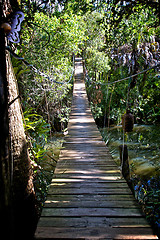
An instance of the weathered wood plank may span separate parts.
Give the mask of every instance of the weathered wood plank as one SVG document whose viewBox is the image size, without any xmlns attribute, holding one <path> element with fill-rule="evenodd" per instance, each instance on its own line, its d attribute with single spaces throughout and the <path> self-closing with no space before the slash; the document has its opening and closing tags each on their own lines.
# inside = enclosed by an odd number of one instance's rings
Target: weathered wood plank
<svg viewBox="0 0 160 240">
<path fill-rule="evenodd" d="M 39 239 L 43 239 L 45 235 L 45 239 L 50 239 L 54 238 L 61 239 L 59 238 L 68 239 L 91 239 L 89 240 L 98 239 L 108 239 L 106 240 L 115 239 L 139 239 L 137 240 L 144 239 L 142 240 L 151 239 L 157 239 L 157 237 L 153 235 L 153 234 L 150 228 L 145 228 L 145 229 L 142 227 L 135 231 L 135 228 L 117 228 L 107 227 L 101 228 L 103 227 L 95 228 L 63 228 L 43 227 L 39 227 L 37 230 L 37 234 L 39 235 Z"/>
<path fill-rule="evenodd" d="M 61 159 L 57 164 L 58 167 L 62 167 L 69 166 L 67 167 L 75 166 L 75 167 L 79 165 L 80 167 L 82 166 L 87 168 L 92 167 L 90 168 L 95 167 L 100 167 L 100 168 L 104 167 L 108 168 L 113 167 L 113 169 L 118 167 L 117 166 L 117 165 L 110 160 L 111 161 L 106 161 L 105 159 L 100 161 L 99 159 L 96 163 L 96 160 L 92 159 L 92 158 L 87 161 L 87 160 L 83 158 L 81 159 L 75 159 L 77 158 L 73 159 L 69 158 L 68 159 L 64 158 L 65 159 Z"/>
<path fill-rule="evenodd" d="M 88 183 L 93 182 L 93 179 L 85 178 L 87 179 L 81 178 L 76 178 L 72 177 L 68 178 L 61 177 L 63 178 L 57 178 L 54 176 L 53 175 L 52 182 L 64 182 L 62 183 L 67 182 L 84 182 Z M 102 179 L 104 178 L 100 179 L 101 178 L 97 179 L 95 177 L 94 182 L 95 183 L 100 183 L 104 182 L 102 183 L 107 182 L 105 183 L 110 182 L 117 182 L 122 181 L 120 182 L 125 182 L 125 180 L 124 179 L 112 177 L 113 178 L 107 179 Z"/>
<path fill-rule="evenodd" d="M 100 194 L 105 195 L 109 194 L 107 195 L 116 194 L 114 195 L 123 194 L 131 194 L 132 196 L 132 192 L 128 189 L 124 188 L 111 189 L 99 188 L 100 189 L 94 188 L 87 188 L 89 189 L 83 188 L 60 188 L 50 187 L 48 193 L 49 194 L 73 194 L 71 195 L 78 194 Z"/>
<path fill-rule="evenodd" d="M 74 150 L 70 149 L 65 149 L 64 147 L 62 154 L 66 154 L 66 152 L 69 157 L 69 155 L 74 156 L 74 155 L 76 156 L 80 155 L 78 156 L 90 156 L 90 157 L 102 155 L 102 156 L 106 156 L 107 152 L 107 148 L 106 150 L 106 152 L 104 148 L 99 149 L 99 150 L 98 152 L 96 148 L 95 151 L 92 147 L 89 152 L 87 148 L 87 151 L 84 147 L 84 149 L 78 149 Z M 111 159 L 111 156 L 110 157 Z"/>
<path fill-rule="evenodd" d="M 86 157 L 87 156 L 76 157 L 78 156 L 71 156 L 63 155 L 63 156 L 61 155 L 59 160 L 57 164 L 62 164 L 60 163 L 65 162 L 69 164 L 73 163 L 74 164 L 84 165 L 86 163 L 89 165 L 87 166 L 94 165 L 101 165 L 105 166 L 109 165 L 113 166 L 117 166 L 115 162 L 112 161 L 114 160 L 110 158 L 108 159 L 107 160 L 107 155 L 103 157 L 101 157 L 97 156 L 97 162 L 95 156 L 88 156 L 88 160 Z"/>
<path fill-rule="evenodd" d="M 95 189 L 95 188 L 112 189 L 127 188 L 128 190 L 128 186 L 127 183 L 119 181 L 120 182 L 114 183 L 116 182 L 103 182 L 99 183 L 99 182 L 94 183 L 94 187 L 92 182 L 69 182 L 63 183 L 57 182 L 53 182 L 49 185 L 52 187 L 65 188 L 84 188 L 86 189 L 91 188 Z"/>
<path fill-rule="evenodd" d="M 71 217 L 71 216 L 75 217 L 82 216 L 90 216 L 97 217 L 95 216 L 104 217 L 142 217 L 142 212 L 139 211 L 139 209 L 134 209 L 126 208 L 125 210 L 122 208 L 81 208 L 77 207 L 79 208 L 44 208 L 42 212 L 42 216 L 49 216 L 47 217 L 60 216 Z"/>
<path fill-rule="evenodd" d="M 99 155 L 97 154 L 85 154 L 78 156 L 78 154 L 70 156 L 70 155 L 64 153 L 64 151 L 62 152 L 61 150 L 60 158 L 58 162 L 58 163 L 63 160 L 70 160 L 74 161 L 74 160 L 90 162 L 90 161 L 94 161 L 97 164 L 106 164 L 108 162 L 113 162 L 111 163 L 115 165 L 115 161 L 114 163 L 113 160 L 109 153 L 110 152 L 105 152 L 107 153 Z"/>
<path fill-rule="evenodd" d="M 79 136 L 76 138 L 75 139 L 74 135 L 68 135 L 68 137 L 65 137 L 65 141 L 67 142 L 71 142 L 69 141 L 76 143 L 80 143 L 81 141 L 85 142 L 85 141 L 89 143 L 98 141 L 102 141 L 101 137 L 100 136 L 88 137 L 87 138 L 83 136 Z"/>
<path fill-rule="evenodd" d="M 62 169 L 64 168 L 60 169 L 56 169 L 55 173 L 56 175 L 59 174 L 74 174 L 74 175 L 78 174 L 82 174 L 86 175 L 85 174 L 90 176 L 94 175 L 93 176 L 95 175 L 100 176 L 104 175 L 104 176 L 112 174 L 114 176 L 120 176 L 121 174 L 120 170 L 116 169 L 109 170 L 91 169 L 89 167 L 88 171 L 87 169 L 79 169 L 78 171 L 76 167 L 76 169 L 72 169 L 72 167 L 69 171 L 67 168 Z"/>
<path fill-rule="evenodd" d="M 72 168 L 79 166 L 80 168 L 83 167 L 81 168 L 92 169 L 97 168 L 99 167 L 100 169 L 104 168 L 108 169 L 112 167 L 117 169 L 121 169 L 119 167 L 110 160 L 111 161 L 106 161 L 105 159 L 103 160 L 99 160 L 101 159 L 97 160 L 97 162 L 92 158 L 87 161 L 85 158 L 79 159 L 73 159 L 67 158 L 69 159 L 63 158 L 65 159 L 61 159 L 57 164 L 58 167 L 63 167 L 61 168 L 68 166 L 70 168 L 72 165 Z"/>
<path fill-rule="evenodd" d="M 71 157 L 69 158 L 75 157 L 79 156 L 78 155 L 82 157 L 82 158 L 87 157 L 91 158 L 94 157 L 98 157 L 99 159 L 97 159 L 97 162 L 100 158 L 99 158 L 100 154 L 102 157 L 107 157 L 107 152 L 103 151 L 99 151 L 97 154 L 97 151 L 93 151 L 87 152 L 87 153 L 81 150 L 73 150 L 75 151 L 71 150 L 67 150 L 65 149 L 64 149 L 62 154 L 61 152 L 61 156 L 65 156 L 64 157 L 68 155 L 69 156 Z M 110 160 L 111 158 L 113 162 L 113 160 L 110 155 Z"/>
<path fill-rule="evenodd" d="M 84 200 L 79 201 L 73 200 L 73 199 L 69 201 L 61 201 L 51 200 L 47 199 L 45 203 L 45 208 L 62 208 L 64 207 L 69 208 L 73 207 L 72 208 L 80 207 L 87 208 L 91 207 L 94 208 L 102 207 L 100 208 L 114 208 L 115 206 L 121 206 L 116 208 L 126 209 L 127 208 L 131 208 L 129 209 L 136 208 L 140 208 L 136 202 L 132 201 L 124 201 L 120 204 L 120 202 L 115 200 L 111 201 L 104 202 L 100 200 L 101 201 L 82 201 Z"/>
<path fill-rule="evenodd" d="M 80 150 L 80 148 L 84 148 L 84 144 L 87 151 L 87 148 L 96 147 L 96 149 L 100 149 L 100 150 L 104 148 L 105 147 L 106 149 L 106 145 L 105 142 L 97 141 L 90 141 L 86 142 L 88 141 L 83 141 L 83 139 L 81 140 L 84 142 L 72 142 L 74 141 L 70 142 L 69 141 L 65 143 L 64 143 L 63 147 L 69 149 L 70 149 L 71 146 L 71 149 L 77 148 L 77 146 Z"/>
<path fill-rule="evenodd" d="M 107 177 L 106 174 L 101 175 L 91 174 L 84 175 L 82 174 L 81 176 L 81 173 L 73 174 L 73 175 L 62 173 L 64 174 L 55 174 L 53 178 L 64 178 L 62 179 L 67 178 L 68 178 L 72 179 L 70 178 L 79 179 L 83 179 L 83 181 L 89 180 L 88 179 L 93 181 L 100 180 L 116 180 L 121 179 L 121 178 L 120 174 L 107 174 Z"/>
<path fill-rule="evenodd" d="M 128 201 L 133 200 L 133 196 L 128 194 L 116 194 L 110 193 L 112 194 L 56 194 L 52 194 L 48 195 L 47 199 L 51 200 L 60 201 L 78 201 L 76 202 L 84 201 L 88 201 L 92 200 L 100 202 L 99 201 L 105 202 L 106 201 L 119 201 L 119 203 L 118 207 L 122 206 L 127 203 L 125 202 Z"/>
<path fill-rule="evenodd" d="M 39 226 L 42 227 L 59 227 L 61 224 L 66 227 L 75 227 L 73 228 L 80 227 L 78 228 L 85 227 L 108 227 L 106 226 L 115 227 L 129 227 L 136 228 L 143 227 L 144 229 L 150 227 L 150 226 L 146 220 L 146 219 L 138 217 L 139 218 L 134 217 L 136 218 L 118 218 L 96 217 L 65 217 L 67 218 L 61 217 L 42 217 L 39 222 Z"/>
</svg>

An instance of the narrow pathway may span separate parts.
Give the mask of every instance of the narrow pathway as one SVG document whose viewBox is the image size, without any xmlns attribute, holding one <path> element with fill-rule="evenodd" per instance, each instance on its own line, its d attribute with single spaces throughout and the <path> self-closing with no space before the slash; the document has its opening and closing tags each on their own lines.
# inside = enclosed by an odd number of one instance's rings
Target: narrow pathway
<svg viewBox="0 0 160 240">
<path fill-rule="evenodd" d="M 72 109 L 68 129 L 69 134 L 65 139 L 66 141 L 59 160 L 48 192 L 48 196 L 35 234 L 35 239 L 126 239 L 158 239 L 153 234 L 151 229 L 138 206 L 125 180 L 121 178 L 121 174 L 117 166 L 113 160 L 101 136 L 93 119 L 87 98 L 85 87 L 83 80 L 83 71 L 81 59 L 76 58 L 75 79 Z"/>
</svg>

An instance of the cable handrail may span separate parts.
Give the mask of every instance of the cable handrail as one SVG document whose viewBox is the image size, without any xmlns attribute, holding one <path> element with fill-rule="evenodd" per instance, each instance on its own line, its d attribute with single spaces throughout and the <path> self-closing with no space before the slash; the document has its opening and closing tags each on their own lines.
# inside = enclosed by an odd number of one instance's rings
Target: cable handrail
<svg viewBox="0 0 160 240">
<path fill-rule="evenodd" d="M 121 79 L 116 80 L 116 81 L 104 83 L 100 83 L 98 84 L 105 85 L 110 85 L 120 82 L 124 81 L 137 76 L 146 72 L 152 69 L 154 69 L 158 67 L 160 67 L 160 63 L 159 63 L 155 65 L 142 71 L 137 73 Z M 91 80 L 88 74 L 88 72 L 85 65 L 84 64 L 85 71 L 85 75 L 87 79 L 91 82 L 96 83 L 92 80 Z"/>
<path fill-rule="evenodd" d="M 9 46 L 6 46 L 6 50 L 8 50 L 13 57 L 17 59 L 22 61 L 26 66 L 31 68 L 34 72 L 47 79 L 50 80 L 50 81 L 61 85 L 66 84 L 70 82 L 71 82 L 72 76 L 73 78 L 74 70 L 74 66 L 69 80 L 70 81 L 65 82 L 61 82 L 57 81 L 52 78 L 51 78 L 46 74 L 42 72 L 34 66 L 27 61 L 22 57 L 21 57 L 15 53 L 15 52 L 11 50 Z M 73 67 L 74 65 L 74 55 L 73 57 Z"/>
</svg>

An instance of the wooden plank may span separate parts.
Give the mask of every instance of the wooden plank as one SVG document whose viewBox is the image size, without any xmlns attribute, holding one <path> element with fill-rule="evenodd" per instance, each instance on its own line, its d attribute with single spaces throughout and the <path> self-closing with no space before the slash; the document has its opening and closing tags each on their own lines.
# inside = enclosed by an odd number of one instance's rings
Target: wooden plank
<svg viewBox="0 0 160 240">
<path fill-rule="evenodd" d="M 94 188 L 87 188 L 89 189 L 83 188 L 58 188 L 52 187 L 50 186 L 48 193 L 49 194 L 73 194 L 71 195 L 78 194 L 93 194 L 91 193 L 98 194 L 108 195 L 115 194 L 115 195 L 122 194 L 127 194 L 132 195 L 132 193 L 129 189 L 123 188 L 118 188 L 120 189 L 116 188 L 114 189 L 98 188 L 100 189 Z"/>
<path fill-rule="evenodd" d="M 65 169 L 65 168 L 69 169 L 69 168 L 73 169 L 77 169 L 79 166 L 79 170 L 80 169 L 90 170 L 89 169 L 93 170 L 97 169 L 98 170 L 109 170 L 116 169 L 114 170 L 119 169 L 120 171 L 120 168 L 116 166 L 118 165 L 111 163 L 113 162 L 99 162 L 99 163 L 94 161 L 90 161 L 82 160 L 84 161 L 74 160 L 75 161 L 68 159 L 67 161 L 65 160 L 60 161 L 57 165 L 59 169 L 62 168 L 60 169 Z"/>
<path fill-rule="evenodd" d="M 109 154 L 109 153 L 106 152 L 106 154 L 99 156 L 101 155 L 93 154 L 84 154 L 80 155 L 72 153 L 71 156 L 63 152 L 63 154 L 61 151 L 60 156 L 60 158 L 58 162 L 58 163 L 64 160 L 70 160 L 74 162 L 75 160 L 80 162 L 80 161 L 83 162 L 85 161 L 89 163 L 90 162 L 94 162 L 96 164 L 107 164 L 109 162 L 115 165 L 117 165 L 113 160 Z"/>
<path fill-rule="evenodd" d="M 62 168 L 56 169 L 55 174 L 55 175 L 60 174 L 72 174 L 76 175 L 77 174 L 85 174 L 91 176 L 104 176 L 102 175 L 106 176 L 111 175 L 116 176 L 120 176 L 121 174 L 120 170 L 116 169 L 112 168 L 114 169 L 106 169 L 90 168 L 87 169 L 75 167 L 74 168 L 72 167 L 69 171 L 65 166 Z"/>
<path fill-rule="evenodd" d="M 79 172 L 84 173 L 92 173 L 101 174 L 114 173 L 112 174 L 117 173 L 121 173 L 121 171 L 115 166 L 110 167 L 102 166 L 97 166 L 93 165 L 93 167 L 88 167 L 86 164 L 86 167 L 78 164 L 74 166 L 70 164 L 66 164 L 64 163 L 63 165 L 63 163 L 59 165 L 59 169 L 56 169 L 55 174 L 62 173 L 67 173 L 71 172 L 70 173 L 74 172 L 75 173 Z M 70 169 L 70 170 L 67 169 L 71 168 Z"/>
<path fill-rule="evenodd" d="M 72 155 L 68 157 L 65 155 L 60 155 L 63 157 L 58 161 L 57 165 L 59 169 L 61 165 L 68 164 L 72 164 L 73 168 L 75 165 L 75 167 L 79 164 L 81 166 L 83 166 L 85 164 L 89 166 L 85 166 L 83 167 L 88 167 L 88 169 L 91 168 L 91 170 L 94 166 L 97 167 L 99 166 L 103 167 L 101 166 L 108 168 L 106 167 L 113 166 L 114 168 L 114 165 L 117 169 L 118 171 L 118 167 L 116 163 L 111 159 L 107 159 L 106 157 L 102 158 L 98 158 L 98 156 L 96 161 L 95 156 L 91 157 L 90 155 L 87 160 L 87 156 L 85 155 L 80 158 L 78 158 L 74 155 Z"/>
<path fill-rule="evenodd" d="M 73 156 L 87 156 L 91 157 L 96 156 L 103 156 L 105 157 L 107 153 L 107 148 L 106 150 L 103 148 L 99 149 L 98 153 L 96 149 L 95 151 L 92 147 L 90 150 L 91 151 L 89 151 L 85 149 L 78 149 L 74 150 L 70 149 L 66 149 L 64 148 L 62 153 L 64 156 L 67 152 L 68 157 L 70 153 Z M 110 158 L 112 158 L 111 155 Z"/>
<path fill-rule="evenodd" d="M 74 173 L 71 175 L 70 173 L 66 173 L 64 172 L 60 174 L 54 174 L 54 178 L 74 178 L 86 180 L 89 179 L 91 180 L 91 178 L 94 182 L 97 178 L 98 181 L 98 179 L 105 180 L 116 180 L 121 179 L 121 177 L 120 173 L 113 173 L 115 174 L 111 173 L 109 175 L 109 172 L 106 176 L 106 174 L 83 174 L 82 172 L 78 173 Z"/>
<path fill-rule="evenodd" d="M 96 157 L 97 155 L 98 159 L 100 155 L 104 157 L 106 157 L 107 153 L 108 152 L 103 151 L 99 151 L 99 153 L 96 152 L 98 151 L 92 151 L 92 150 L 88 152 L 84 152 L 83 150 L 77 150 L 79 149 L 72 151 L 74 150 L 68 150 L 64 149 L 63 151 L 64 152 L 60 154 L 65 157 L 67 155 L 71 157 L 71 158 L 74 157 L 80 156 L 83 157 L 88 157 L 92 158 L 90 157 Z M 110 159 L 111 161 L 111 157 L 110 155 Z"/>
<path fill-rule="evenodd" d="M 93 208 L 114 208 L 116 205 L 118 209 L 119 208 L 126 210 L 124 209 L 128 208 L 132 209 L 133 208 L 139 209 L 141 207 L 139 206 L 138 206 L 137 202 L 130 200 L 128 200 L 121 202 L 115 199 L 116 200 L 108 201 L 103 201 L 103 199 L 98 200 L 100 201 L 95 200 L 97 201 L 90 200 L 86 201 L 87 200 L 76 201 L 76 199 L 72 199 L 72 198 L 68 201 L 64 199 L 60 201 L 56 200 L 54 200 L 54 198 L 50 200 L 49 201 L 48 197 L 45 203 L 45 208 L 65 208 L 79 208 L 77 207 L 90 208 L 88 207 Z"/>
<path fill-rule="evenodd" d="M 73 160 L 77 159 L 76 160 L 78 159 L 79 162 L 79 160 L 83 161 L 81 160 L 85 161 L 83 160 L 90 162 L 88 161 L 93 161 L 97 163 L 102 162 L 102 163 L 106 163 L 112 161 L 113 165 L 114 164 L 116 163 L 114 162 L 112 157 L 110 156 L 109 152 L 105 151 L 107 152 L 104 154 L 99 155 L 97 154 L 88 154 L 78 155 L 78 154 L 70 156 L 70 155 L 64 153 L 65 150 L 63 150 L 63 153 L 61 150 L 60 157 L 60 158 L 58 162 L 59 162 L 65 159 Z M 102 161 L 99 161 L 100 160 Z"/>
<path fill-rule="evenodd" d="M 38 234 L 40 239 L 51 239 L 57 238 L 58 239 L 62 238 L 65 239 L 108 239 L 106 240 L 113 239 L 139 239 L 137 240 L 144 239 L 142 240 L 151 239 L 158 239 L 155 235 L 154 237 L 152 230 L 149 228 L 139 228 L 138 231 L 135 231 L 135 228 L 114 228 L 110 227 L 98 228 L 63 228 L 43 227 L 39 227 L 37 230 L 37 234 Z"/>
<path fill-rule="evenodd" d="M 74 144 L 70 143 L 67 144 L 66 142 L 63 147 L 64 149 L 73 150 L 74 152 L 75 148 L 77 151 L 77 149 L 79 150 L 83 150 L 83 152 L 89 153 L 89 151 L 93 152 L 97 152 L 98 150 L 98 153 L 102 151 L 103 152 L 105 152 L 106 144 L 105 146 L 105 142 L 103 147 L 102 144 L 98 144 L 94 143 L 93 144 L 85 143 Z"/>
<path fill-rule="evenodd" d="M 142 217 L 142 212 L 139 211 L 139 209 L 133 209 L 127 208 L 126 207 L 125 212 L 123 208 L 78 208 L 67 208 L 63 207 L 65 208 L 44 208 L 42 212 L 42 216 L 51 216 L 49 217 L 58 216 L 72 217 L 85 216 L 90 216 L 97 217 L 95 216 L 104 217 Z"/>
<path fill-rule="evenodd" d="M 97 161 L 93 159 L 88 160 L 86 159 L 81 160 L 74 158 L 76 159 L 67 158 L 69 159 L 65 158 L 64 158 L 59 161 L 58 160 L 57 166 L 62 168 L 66 166 L 68 166 L 69 169 L 72 165 L 73 169 L 75 166 L 75 168 L 79 166 L 80 168 L 84 168 L 84 167 L 88 169 L 91 168 L 98 168 L 98 166 L 101 170 L 103 168 L 105 169 L 114 168 L 112 169 L 116 168 L 116 169 L 118 168 L 116 164 L 113 162 L 111 161 L 113 160 L 107 161 L 103 161 L 103 163 L 101 159 L 101 161 Z"/>
<path fill-rule="evenodd" d="M 77 142 L 81 142 L 84 141 L 82 142 L 87 141 L 88 142 L 89 141 L 90 142 L 99 141 L 103 142 L 103 140 L 101 136 L 99 137 L 96 136 L 95 138 L 81 137 L 76 137 L 69 134 L 65 136 L 65 141 L 67 141 L 67 142 L 71 140 L 75 143 Z"/>
<path fill-rule="evenodd" d="M 48 195 L 47 199 L 52 200 L 52 199 L 58 201 L 67 201 L 71 200 L 76 201 L 90 201 L 91 199 L 95 201 L 115 201 L 115 200 L 119 201 L 119 207 L 124 201 L 126 205 L 126 201 L 134 200 L 133 196 L 130 194 L 112 194 L 114 193 L 108 194 L 97 194 L 95 195 L 94 193 L 86 194 L 73 194 L 69 193 L 67 194 L 57 194 L 59 195 L 53 194 L 48 194 Z"/>
<path fill-rule="evenodd" d="M 91 170 L 89 169 L 94 170 L 111 170 L 113 169 L 117 170 L 117 166 L 112 164 L 113 163 L 109 163 L 105 165 L 106 164 L 96 164 L 93 162 L 81 162 L 79 165 L 79 162 L 75 161 L 70 161 L 69 159 L 69 162 L 64 160 L 64 161 L 59 162 L 58 164 L 58 168 L 65 169 L 65 168 L 70 169 L 68 168 L 74 169 L 78 169 L 76 168 L 80 169 Z"/>
<path fill-rule="evenodd" d="M 53 182 L 49 185 L 52 187 L 57 188 L 57 187 L 64 188 L 86 188 L 84 189 L 93 188 L 91 189 L 99 188 L 108 189 L 127 188 L 128 190 L 128 186 L 127 183 L 123 182 L 116 182 L 118 183 L 112 182 L 108 182 L 94 183 L 94 187 L 92 182 L 71 182 L 61 183 L 57 182 Z"/>
<path fill-rule="evenodd" d="M 80 227 L 78 228 L 87 227 L 107 227 L 109 226 L 113 228 L 120 227 L 118 228 L 124 227 L 145 228 L 143 229 L 150 227 L 150 226 L 147 221 L 143 218 L 122 218 L 118 218 L 96 217 L 68 217 L 64 218 L 60 217 L 42 217 L 39 222 L 39 226 L 42 227 L 58 227 L 62 225 L 66 227 L 75 227 L 73 228 Z"/>
<path fill-rule="evenodd" d="M 72 175 L 72 176 L 68 174 L 56 174 L 58 175 L 54 175 L 53 178 L 54 180 L 54 178 L 58 181 L 59 178 L 61 182 L 63 178 L 63 182 L 66 178 L 66 181 L 68 178 L 70 182 L 71 179 L 77 179 L 77 180 L 81 179 L 81 181 L 88 181 L 88 180 L 96 182 L 100 182 L 102 179 L 102 181 L 107 180 L 118 180 L 122 178 L 118 176 L 109 175 L 111 176 L 105 176 L 107 175 L 101 176 L 85 175 L 84 176 L 80 175 Z"/>
<path fill-rule="evenodd" d="M 65 142 L 63 146 L 66 147 L 70 144 L 72 144 L 70 145 L 74 144 L 73 146 L 73 148 L 75 144 L 78 145 L 76 144 L 80 144 L 79 146 L 81 147 L 80 145 L 82 145 L 83 148 L 84 143 L 86 145 L 87 143 L 89 147 L 89 144 L 92 144 L 92 146 L 105 146 L 106 148 L 106 144 L 103 142 L 101 141 L 103 140 L 97 140 L 99 139 L 98 137 L 96 138 L 93 139 L 95 140 L 89 139 L 86 140 L 85 138 L 82 138 L 82 140 L 79 139 L 75 140 L 71 138 L 68 138 L 66 144 Z"/>
<path fill-rule="evenodd" d="M 57 166 L 62 166 L 66 165 L 71 166 L 75 166 L 75 168 L 78 164 L 80 166 L 93 167 L 91 166 L 99 167 L 97 166 L 101 167 L 105 166 L 106 167 L 112 167 L 113 165 L 113 168 L 116 167 L 118 168 L 116 164 L 110 159 L 111 160 L 106 161 L 106 159 L 98 159 L 97 161 L 93 158 L 88 159 L 88 160 L 85 158 L 78 159 L 80 158 L 76 158 L 72 157 L 74 158 L 69 157 L 69 158 L 64 156 L 64 158 L 62 158 L 62 159 L 58 161 Z"/>
<path fill-rule="evenodd" d="M 71 169 L 64 168 L 64 169 L 59 168 L 61 169 L 56 169 L 55 173 L 56 175 L 59 174 L 75 174 L 73 175 L 79 174 L 77 175 L 82 174 L 92 176 L 96 175 L 96 176 L 100 177 L 99 176 L 113 175 L 111 176 L 121 176 L 121 173 L 119 169 L 106 170 L 94 169 L 89 168 L 88 170 L 86 169 L 79 169 L 79 171 L 76 167 L 76 169 L 71 168 Z"/>
<path fill-rule="evenodd" d="M 68 178 L 76 178 L 89 179 L 93 179 L 94 182 L 94 179 L 105 179 L 103 180 L 111 179 L 109 180 L 120 179 L 122 177 L 120 173 L 118 172 L 99 173 L 89 172 L 81 170 L 83 171 L 79 171 L 75 172 L 73 171 L 69 171 L 68 169 L 68 172 L 63 171 L 59 173 L 56 173 L 55 171 L 54 177 L 59 178 L 63 178 L 61 177 Z"/>
<path fill-rule="evenodd" d="M 81 179 L 73 178 L 52 178 L 52 183 L 84 183 L 88 184 L 89 183 L 93 183 L 93 181 L 89 179 L 85 180 L 80 178 Z M 114 182 L 115 183 L 125 183 L 127 182 L 123 179 L 105 180 L 98 180 L 100 179 L 94 181 L 95 186 L 98 183 L 105 183 L 105 184 Z"/>
<path fill-rule="evenodd" d="M 82 129 L 75 129 L 77 130 L 73 129 L 69 129 L 69 134 L 73 136 L 76 136 L 76 134 L 79 138 L 80 136 L 83 137 L 100 137 L 101 136 L 99 132 L 96 130 L 95 130 L 91 132 L 86 131 L 88 130 Z"/>
</svg>

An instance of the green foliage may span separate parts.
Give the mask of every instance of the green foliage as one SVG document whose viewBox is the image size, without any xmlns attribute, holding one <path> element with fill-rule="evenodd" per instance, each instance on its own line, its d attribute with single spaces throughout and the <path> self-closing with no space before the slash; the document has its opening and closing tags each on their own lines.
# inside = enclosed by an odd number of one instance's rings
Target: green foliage
<svg viewBox="0 0 160 240">
<path fill-rule="evenodd" d="M 132 14 L 126 18 L 125 13 L 119 22 L 117 28 L 111 28 L 112 20 L 110 18 L 113 8 L 109 15 L 101 13 L 101 24 L 99 24 L 98 30 L 95 34 L 94 39 L 90 40 L 91 47 L 86 47 L 86 64 L 89 71 L 90 82 L 87 86 L 92 104 L 93 112 L 96 118 L 98 117 L 99 108 L 101 108 L 101 115 L 108 118 L 113 123 L 121 123 L 121 116 L 128 107 L 132 110 L 138 123 L 158 123 L 160 118 L 159 112 L 160 100 L 159 96 L 160 92 L 159 86 L 160 88 L 159 76 L 155 70 L 151 70 L 136 77 L 109 86 L 107 91 L 107 81 L 111 83 L 118 79 L 122 79 L 155 65 L 159 60 L 158 54 L 159 50 L 159 42 L 158 38 L 160 29 L 159 27 L 155 28 L 158 21 L 156 14 L 150 7 L 144 8 L 141 6 L 134 6 Z M 100 90 L 104 98 L 99 102 L 94 101 L 97 92 L 94 87 L 99 84 L 104 84 Z M 99 35 L 99 44 L 96 44 L 96 40 Z"/>
<path fill-rule="evenodd" d="M 41 158 L 43 158 L 43 157 L 46 152 L 44 148 L 47 142 L 47 139 L 49 135 L 50 128 L 49 124 L 48 124 L 44 121 L 43 117 L 35 113 L 34 109 L 30 109 L 24 112 L 24 127 L 30 141 L 30 155 L 32 159 L 35 163 L 39 163 Z"/>
<path fill-rule="evenodd" d="M 57 160 L 56 161 L 57 155 L 56 157 L 54 153 L 50 148 L 45 146 L 49 145 L 50 134 L 50 126 L 43 118 L 43 117 L 36 113 L 37 112 L 33 109 L 27 109 L 24 113 L 24 126 L 28 140 L 29 154 L 32 161 L 32 166 L 34 174 L 34 183 L 36 194 L 37 199 L 39 204 L 39 215 L 40 213 L 47 193 L 48 185 L 50 184 L 56 164 Z M 53 149 L 53 144 L 52 147 Z"/>
<path fill-rule="evenodd" d="M 23 70 L 22 64 L 20 67 L 23 74 L 19 80 L 19 84 L 21 95 L 23 95 L 23 104 L 25 108 L 32 107 L 49 123 L 53 131 L 62 131 L 66 126 L 68 119 L 71 100 L 72 82 L 71 75 L 73 71 L 73 63 L 72 61 L 73 53 L 78 53 L 80 50 L 80 46 L 85 38 L 84 29 L 84 23 L 80 16 L 74 15 L 72 12 L 63 14 L 61 18 L 57 18 L 56 16 L 52 17 L 46 14 L 38 12 L 34 14 L 34 22 L 26 26 L 22 33 L 22 40 L 21 49 L 19 50 L 26 60 L 40 70 L 49 76 L 50 78 L 46 79 L 33 72 Z M 63 83 L 61 84 L 55 84 L 52 79 Z M 18 63 L 15 63 L 15 70 Z"/>
<path fill-rule="evenodd" d="M 88 66 L 92 68 L 92 69 L 96 71 L 97 69 L 99 73 L 106 71 L 106 72 L 109 71 L 110 67 L 109 66 L 109 62 L 108 64 L 109 60 L 107 55 L 106 57 L 106 54 L 97 50 L 98 49 L 94 49 L 90 48 L 92 49 L 87 49 L 90 56 L 91 57 L 87 59 Z"/>
<path fill-rule="evenodd" d="M 147 181 L 143 180 L 134 179 L 135 191 L 136 197 L 139 201 L 143 208 L 144 213 L 145 211 L 146 217 L 154 227 L 158 230 L 160 227 L 160 195 L 159 184 L 160 180 L 159 177 L 155 178 L 152 177 L 151 179 Z"/>
</svg>

